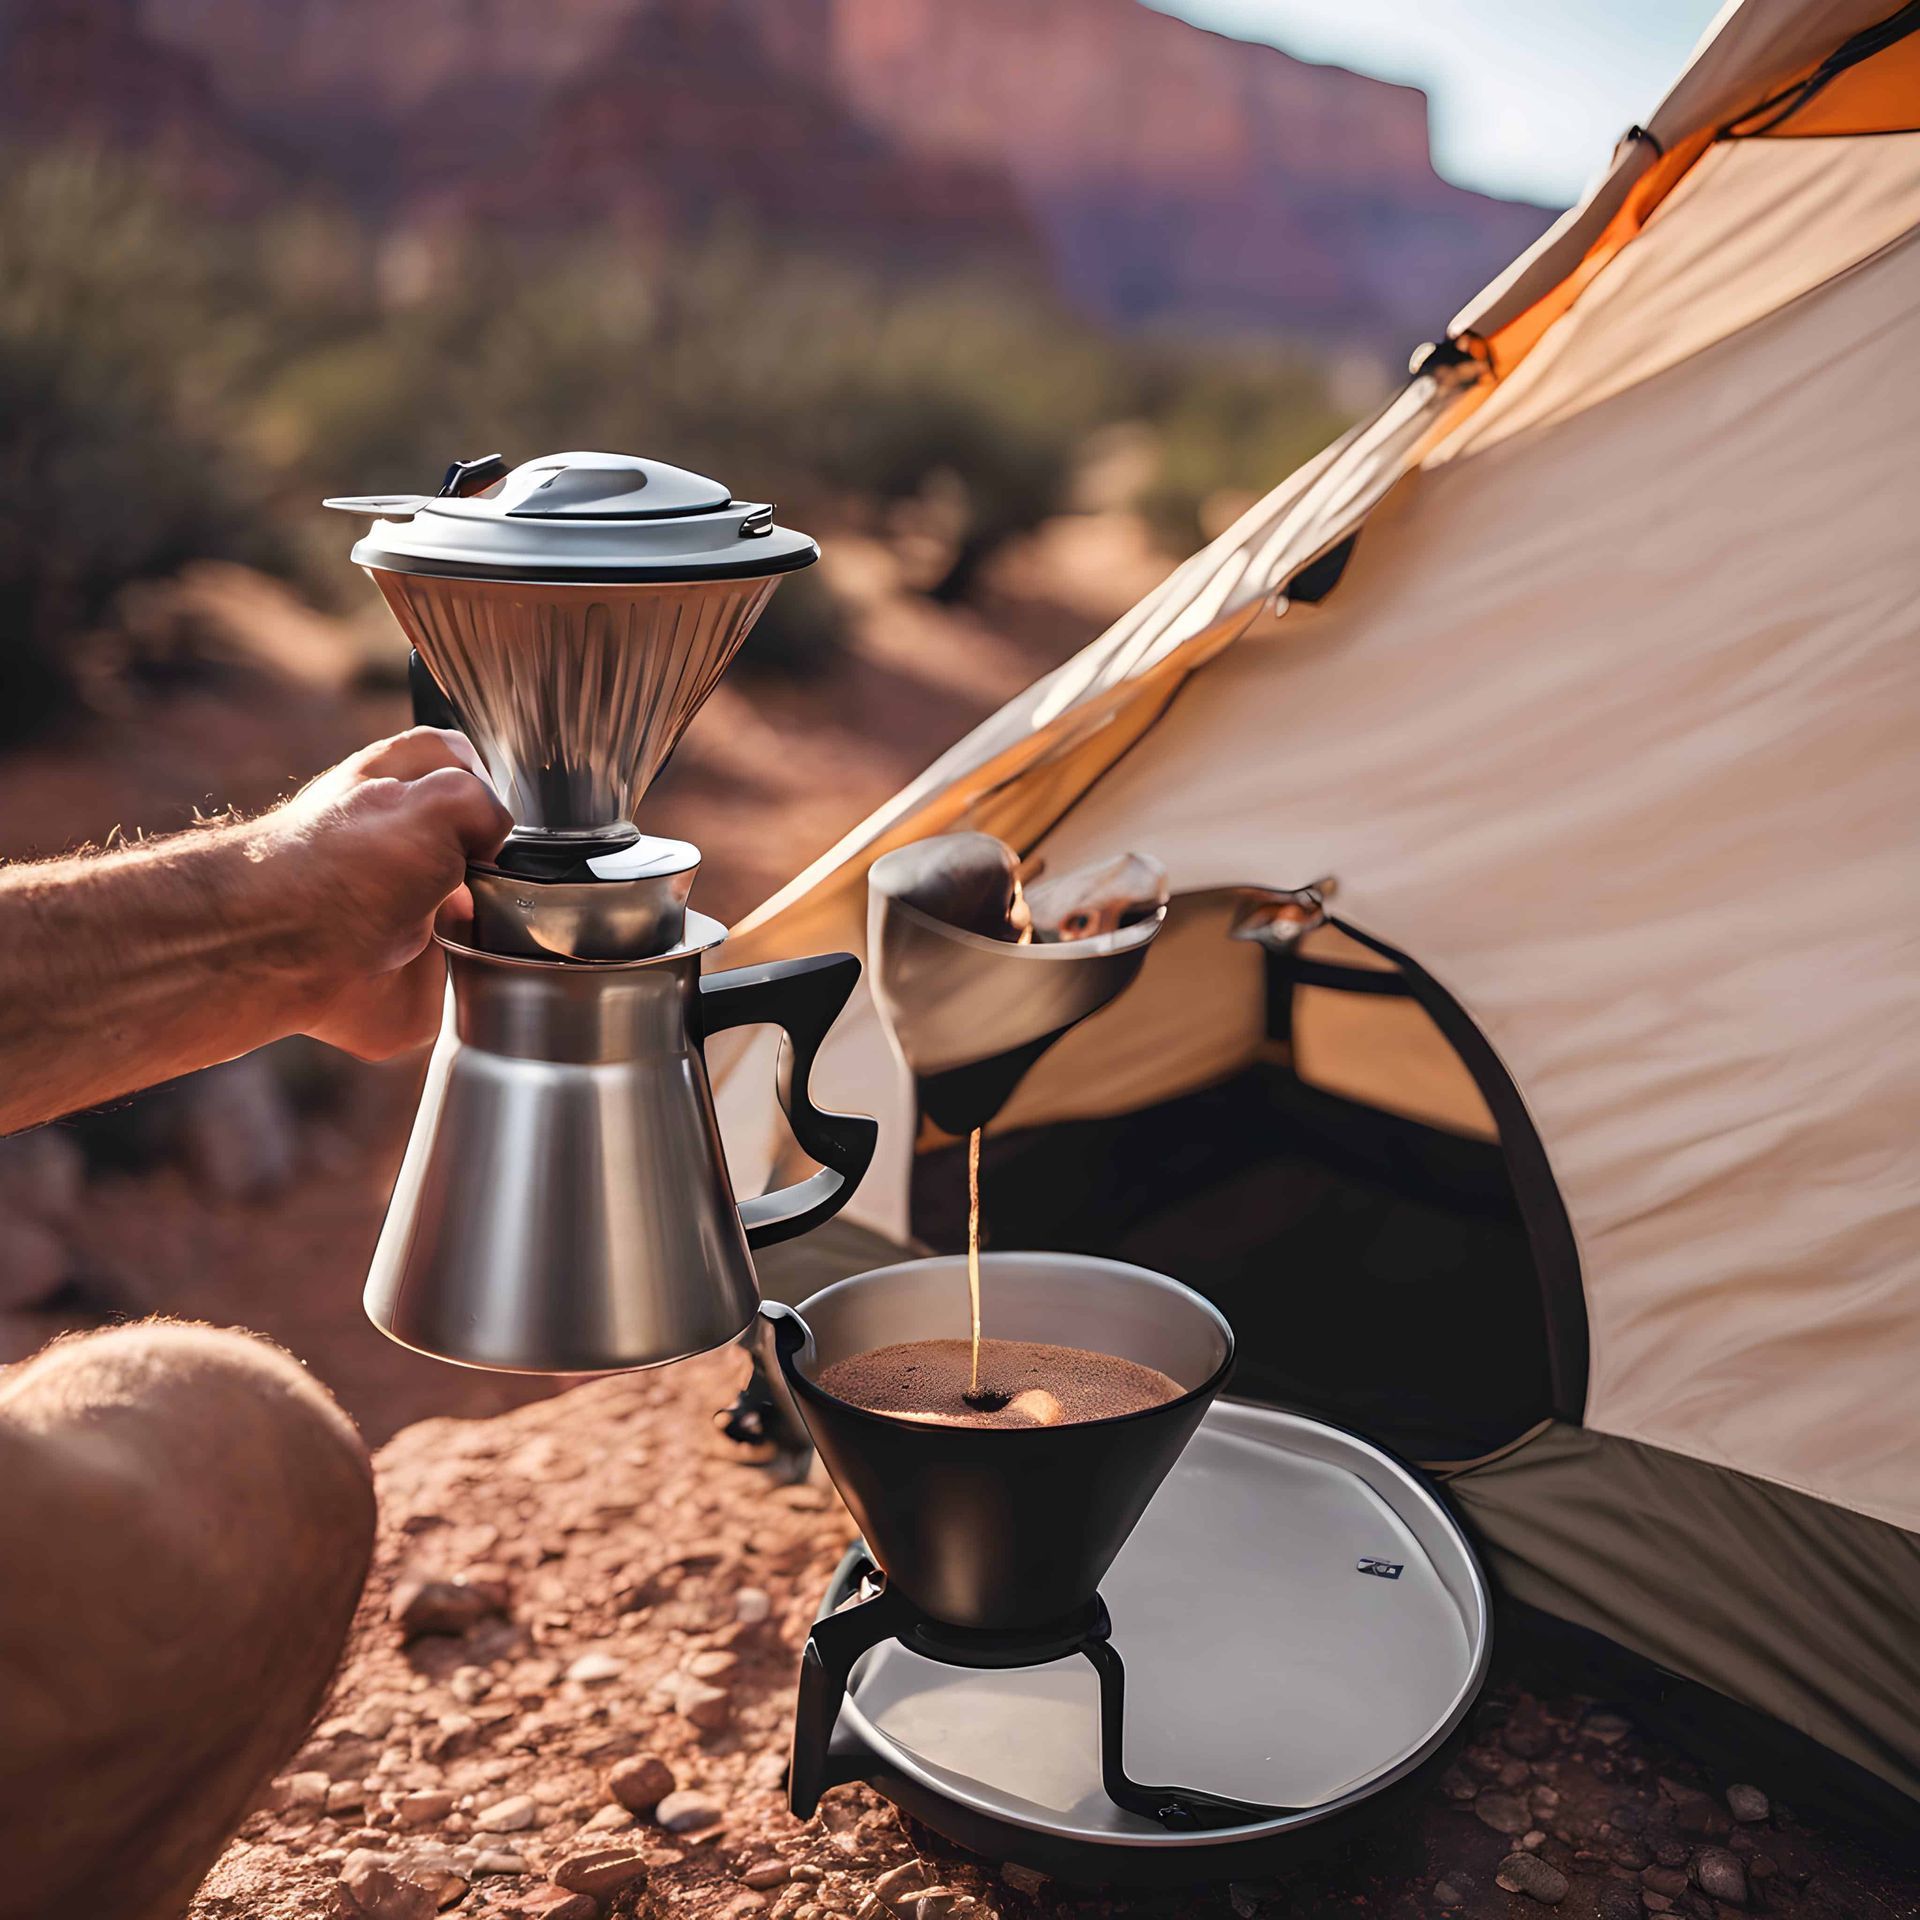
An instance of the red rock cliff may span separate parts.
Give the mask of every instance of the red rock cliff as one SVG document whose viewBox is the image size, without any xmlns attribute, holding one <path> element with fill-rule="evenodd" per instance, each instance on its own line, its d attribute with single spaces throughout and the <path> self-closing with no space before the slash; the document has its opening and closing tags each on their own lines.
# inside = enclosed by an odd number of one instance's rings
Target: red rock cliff
<svg viewBox="0 0 1920 1920">
<path fill-rule="evenodd" d="M 1209 33 L 1129 0 L 546 0 L 38 0 L 0 0 L 0 22 L 41 44 L 77 18 L 107 55 L 66 65 L 58 114 L 140 145 L 153 117 L 132 98 L 117 45 L 145 47 L 145 73 L 166 80 L 168 139 L 200 124 L 211 178 L 248 171 L 235 143 L 254 142 L 258 174 L 293 165 L 347 193 L 375 217 L 487 214 L 544 227 L 611 221 L 626 231 L 672 237 L 736 209 L 771 229 L 916 267 L 990 259 L 1044 272 L 1073 301 L 1105 320 L 1413 344 L 1542 228 L 1543 210 L 1487 199 L 1439 181 L 1429 162 L 1425 101 L 1417 92 Z"/>
</svg>

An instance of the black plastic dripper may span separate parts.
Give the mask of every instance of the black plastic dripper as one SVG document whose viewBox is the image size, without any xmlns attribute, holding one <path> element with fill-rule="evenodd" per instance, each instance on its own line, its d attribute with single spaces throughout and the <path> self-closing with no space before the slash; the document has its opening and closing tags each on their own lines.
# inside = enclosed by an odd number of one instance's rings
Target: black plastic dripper
<svg viewBox="0 0 1920 1920">
<path fill-rule="evenodd" d="M 1117 1263 L 1067 1256 L 991 1255 L 983 1263 L 989 1321 L 1001 1337 L 1092 1347 L 1156 1366 L 1188 1390 L 1163 1405 L 1108 1420 L 1025 1428 L 946 1425 L 869 1412 L 820 1389 L 815 1376 L 830 1361 L 889 1342 L 945 1331 L 937 1307 L 949 1305 L 957 1284 L 964 1309 L 964 1277 L 951 1259 L 915 1262 L 842 1281 L 799 1309 L 769 1304 L 761 1309 L 782 1376 L 833 1479 L 894 1591 L 933 1620 L 972 1630 L 1037 1630 L 1079 1616 L 1228 1376 L 1234 1352 L 1230 1328 L 1212 1306 L 1174 1281 Z"/>
</svg>

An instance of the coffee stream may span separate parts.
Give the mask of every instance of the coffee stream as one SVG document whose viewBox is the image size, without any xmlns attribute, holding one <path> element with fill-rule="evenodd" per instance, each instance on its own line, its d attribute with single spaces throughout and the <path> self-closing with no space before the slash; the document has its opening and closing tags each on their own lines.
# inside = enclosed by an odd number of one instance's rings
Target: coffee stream
<svg viewBox="0 0 1920 1920">
<path fill-rule="evenodd" d="M 820 1371 L 820 1383 L 831 1394 L 874 1413 L 950 1427 L 1054 1427 L 1121 1417 L 1176 1400 L 1186 1389 L 1156 1367 L 1075 1346 L 1051 1346 L 1037 1340 L 989 1340 L 982 1329 L 979 1278 L 979 1150 L 985 1127 L 972 1127 L 966 1143 L 966 1287 L 969 1291 L 967 1340 L 908 1340 L 838 1359 Z M 1061 911 L 1052 923 L 1062 938 L 1079 939 L 1122 924 L 1109 899 Z M 1005 914 L 1013 945 L 1026 948 L 1033 940 L 1033 912 L 1016 871 Z"/>
<path fill-rule="evenodd" d="M 969 1384 L 964 1397 L 968 1405 L 981 1412 L 996 1412 L 1008 1405 L 1008 1394 L 998 1389 L 982 1389 L 980 1382 L 980 1360 L 982 1345 L 982 1321 L 980 1267 L 980 1161 L 983 1127 L 974 1127 L 968 1138 L 968 1276 L 971 1341 Z M 1013 877 L 1008 919 L 1017 931 L 1015 945 L 1031 944 L 1034 934 L 1032 915 L 1017 872 Z"/>
<path fill-rule="evenodd" d="M 968 1157 L 968 1278 L 971 1324 L 971 1360 L 967 1398 L 971 1404 L 981 1392 L 979 1374 L 982 1326 L 979 1247 L 980 1243 L 980 1157 L 983 1129 L 976 1127 L 969 1136 Z"/>
<path fill-rule="evenodd" d="M 983 1338 L 980 1269 L 980 1160 L 983 1128 L 974 1128 L 968 1138 L 968 1277 L 971 1338 L 909 1341 L 854 1354 L 821 1370 L 821 1387 L 872 1412 L 933 1424 L 1009 1427 L 1051 1426 L 1117 1417 L 1167 1403 L 1184 1389 L 1156 1368 L 1118 1356 L 1075 1347 L 1036 1342 Z M 993 1385 L 982 1387 L 983 1356 Z"/>
</svg>

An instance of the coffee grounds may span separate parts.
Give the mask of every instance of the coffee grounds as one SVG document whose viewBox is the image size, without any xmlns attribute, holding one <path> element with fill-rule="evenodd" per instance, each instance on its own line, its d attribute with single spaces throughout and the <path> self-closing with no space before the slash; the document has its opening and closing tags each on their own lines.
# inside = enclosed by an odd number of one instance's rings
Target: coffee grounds
<svg viewBox="0 0 1920 1920">
<path fill-rule="evenodd" d="M 968 1404 L 972 1346 L 966 1339 L 934 1339 L 902 1343 L 862 1352 L 830 1364 L 818 1375 L 818 1384 L 830 1394 L 873 1412 L 937 1424 L 1016 1428 L 1081 1423 L 1138 1412 L 1178 1398 L 1185 1390 L 1161 1371 L 1129 1359 L 1070 1346 L 988 1338 L 981 1342 L 980 1383 L 983 1390 L 1007 1396 L 999 1408 Z"/>
</svg>

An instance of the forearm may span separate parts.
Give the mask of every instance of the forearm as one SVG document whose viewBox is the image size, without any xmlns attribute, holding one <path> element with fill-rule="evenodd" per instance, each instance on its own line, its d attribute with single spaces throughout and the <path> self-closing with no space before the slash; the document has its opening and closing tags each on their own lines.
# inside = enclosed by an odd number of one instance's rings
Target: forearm
<svg viewBox="0 0 1920 1920">
<path fill-rule="evenodd" d="M 322 997 L 304 959 L 302 903 L 291 895 L 281 860 L 244 825 L 194 830 L 123 852 L 0 870 L 0 1133 L 15 1131 L 240 1054 L 300 1027 Z"/>
</svg>

